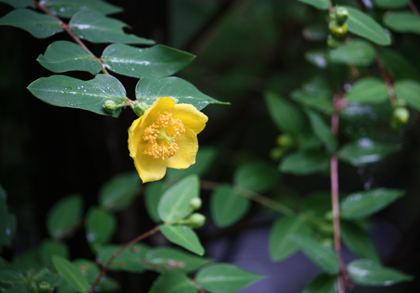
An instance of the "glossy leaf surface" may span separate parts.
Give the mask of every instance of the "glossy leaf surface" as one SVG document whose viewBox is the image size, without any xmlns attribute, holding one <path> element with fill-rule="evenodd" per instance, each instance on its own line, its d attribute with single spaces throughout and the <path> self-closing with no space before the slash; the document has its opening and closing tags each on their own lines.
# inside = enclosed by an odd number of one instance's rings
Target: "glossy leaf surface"
<svg viewBox="0 0 420 293">
<path fill-rule="evenodd" d="M 244 189 L 250 190 L 258 193 L 267 191 L 270 189 L 278 182 L 280 175 L 276 168 L 264 162 L 250 162 L 242 165 L 236 170 L 233 176 L 234 178 L 234 183 Z"/>
<path fill-rule="evenodd" d="M 159 202 L 165 192 L 168 190 L 169 186 L 162 181 L 154 181 L 156 182 L 151 182 L 146 185 L 144 197 L 145 203 L 146 208 L 148 213 L 152 220 L 156 223 L 158 223 L 162 221 L 160 217 L 159 218 L 158 208 Z"/>
<path fill-rule="evenodd" d="M 162 267 L 166 269 L 168 268 L 186 273 L 189 273 L 194 271 L 205 264 L 209 263 L 212 260 L 205 258 L 196 256 L 181 250 L 175 248 L 169 247 L 157 247 L 151 249 L 147 252 L 145 260 L 146 262 L 157 266 L 158 267 L 154 267 L 160 272 Z M 153 268 L 153 266 L 150 267 Z"/>
<path fill-rule="evenodd" d="M 303 115 L 297 107 L 284 98 L 278 95 L 273 92 L 265 92 L 265 100 L 270 115 L 274 123 L 280 131 L 284 132 L 288 132 L 294 134 L 298 134 L 304 129 L 305 125 L 305 119 Z"/>
<path fill-rule="evenodd" d="M 191 104 L 200 110 L 210 104 L 228 104 L 216 100 L 200 92 L 195 86 L 180 78 L 174 77 L 158 78 L 160 79 L 146 77 L 142 79 L 137 83 L 136 90 L 136 99 L 145 102 L 150 105 L 159 97 L 169 97 L 176 98 L 179 103 L 184 103 Z"/>
<path fill-rule="evenodd" d="M 386 32 L 382 26 L 377 23 L 374 19 L 365 13 L 359 10 L 349 6 L 340 6 L 346 8 L 349 14 L 348 20 L 346 22 L 349 32 L 365 38 L 379 45 L 385 46 L 390 45 L 391 41 L 390 36 Z"/>
<path fill-rule="evenodd" d="M 339 152 L 339 157 L 340 159 L 349 163 L 356 167 L 363 166 L 368 164 L 377 162 L 381 160 L 390 153 L 398 149 L 398 146 L 394 144 L 376 142 L 368 138 L 361 138 L 359 140 L 345 144 Z"/>
<path fill-rule="evenodd" d="M 339 270 L 339 264 L 337 256 L 332 248 L 321 244 L 309 237 L 299 236 L 294 235 L 292 238 L 300 247 L 306 256 L 313 262 L 326 272 L 331 275 L 338 274 Z"/>
<path fill-rule="evenodd" d="M 12 11 L 5 16 L 0 19 L 0 25 L 5 25 L 17 27 L 22 29 L 28 32 L 37 38 L 46 38 L 63 31 L 59 21 L 53 17 L 49 15 L 39 13 L 32 10 L 26 9 L 17 9 Z"/>
<path fill-rule="evenodd" d="M 316 135 L 324 144 L 329 152 L 334 152 L 337 146 L 337 143 L 335 138 L 333 134 L 332 133 L 331 129 L 325 122 L 321 116 L 317 113 L 313 111 L 309 110 L 307 110 L 307 114 L 309 118 L 313 131 Z"/>
<path fill-rule="evenodd" d="M 345 96 L 347 100 L 351 102 L 355 102 L 363 104 L 368 103 L 379 103 L 386 102 L 389 98 L 385 83 L 382 79 L 368 77 L 366 78 L 360 79 L 354 84 L 349 92 Z"/>
<path fill-rule="evenodd" d="M 81 220 L 83 204 L 83 201 L 81 196 L 77 194 L 73 195 L 70 195 L 62 199 L 54 205 L 47 215 L 47 229 L 49 233 L 52 238 L 61 238 L 65 236 L 72 231 L 79 222 Z"/>
<path fill-rule="evenodd" d="M 362 218 L 367 217 L 380 210 L 384 208 L 405 194 L 404 190 L 394 189 L 378 188 L 351 194 L 341 201 L 340 205 L 341 215 L 342 219 L 358 219 Z"/>
<path fill-rule="evenodd" d="M 102 186 L 99 192 L 99 202 L 102 207 L 109 210 L 119 211 L 125 208 L 131 204 L 135 199 L 138 194 L 141 182 L 137 172 L 129 172 L 116 175 L 107 182 Z"/>
<path fill-rule="evenodd" d="M 90 287 L 88 282 L 86 278 L 78 268 L 73 264 L 64 258 L 59 256 L 53 256 L 53 262 L 55 267 L 61 276 L 75 288 L 78 292 L 85 293 L 89 292 Z"/>
<path fill-rule="evenodd" d="M 9 213 L 7 205 L 7 193 L 0 184 L 0 248 L 4 245 L 11 245 L 16 232 L 16 218 L 14 214 Z"/>
<path fill-rule="evenodd" d="M 116 42 L 138 44 L 151 45 L 155 43 L 154 41 L 136 36 L 132 34 L 127 34 L 121 29 L 127 25 L 123 22 L 112 18 L 109 18 L 93 10 L 88 11 L 80 11 L 73 15 L 69 24 L 70 29 L 81 39 L 87 40 L 93 43 L 112 43 Z"/>
<path fill-rule="evenodd" d="M 337 287 L 337 281 L 336 277 L 331 276 L 327 274 L 321 274 L 314 279 L 306 286 L 302 292 L 303 293 L 336 293 L 338 288 Z"/>
<path fill-rule="evenodd" d="M 166 223 L 174 222 L 186 216 L 189 210 L 190 204 L 191 199 L 199 197 L 199 180 L 196 175 L 192 175 L 185 178 L 167 190 L 162 197 L 159 203 L 158 208 L 158 212 L 161 219 L 163 221 Z"/>
<path fill-rule="evenodd" d="M 347 267 L 348 271 L 353 282 L 362 286 L 389 286 L 400 282 L 413 280 L 412 276 L 405 274 L 394 269 L 383 267 L 379 264 L 373 261 L 365 259 L 361 259 L 351 262 Z"/>
<path fill-rule="evenodd" d="M 124 75 L 141 78 L 146 77 L 151 77 L 156 78 L 169 76 L 174 74 L 184 68 L 194 60 L 195 56 L 191 54 L 163 45 L 158 45 L 148 48 L 142 49 L 119 43 L 108 45 L 104 51 L 101 58 L 106 67 L 112 71 Z"/>
<path fill-rule="evenodd" d="M 384 17 L 384 22 L 386 26 L 395 31 L 402 33 L 411 33 L 420 34 L 420 17 L 412 12 L 401 11 L 403 12 L 397 12 L 387 13 Z"/>
<path fill-rule="evenodd" d="M 341 45 L 336 49 L 330 51 L 330 61 L 335 63 L 346 64 L 353 64 L 359 66 L 368 66 L 373 63 L 375 56 L 375 50 L 373 46 L 367 42 L 359 39 L 356 39 L 352 41 Z"/>
<path fill-rule="evenodd" d="M 80 11 L 92 10 L 96 10 L 102 14 L 111 14 L 120 12 L 124 9 L 121 8 L 106 2 L 98 0 L 41 0 L 42 4 L 52 12 L 57 15 L 61 17 L 68 18 L 72 17 L 74 14 Z"/>
<path fill-rule="evenodd" d="M 100 72 L 102 68 L 99 62 L 95 60 L 95 57 L 86 52 L 82 47 L 72 42 L 66 41 L 56 41 L 48 46 L 44 54 L 39 56 L 37 60 L 42 66 L 51 71 L 57 73 L 75 70 L 82 71 L 87 71 L 94 75 Z"/>
<path fill-rule="evenodd" d="M 96 247 L 106 243 L 111 239 L 114 234 L 116 229 L 117 223 L 115 216 L 105 210 L 96 207 L 92 207 L 87 213 L 85 226 L 86 232 L 86 237 L 89 243 L 94 247 Z"/>
<path fill-rule="evenodd" d="M 160 230 L 165 237 L 170 241 L 175 244 L 179 245 L 188 250 L 201 256 L 204 254 L 204 249 L 201 244 L 195 232 L 188 226 L 172 225 L 173 226 L 167 225 L 160 225 Z"/>
<path fill-rule="evenodd" d="M 224 184 L 219 186 L 218 186 L 216 190 L 212 193 L 210 201 L 210 209 L 213 220 L 218 227 L 226 227 L 231 225 L 235 223 L 239 220 L 246 214 L 250 207 L 250 203 L 248 199 L 238 194 L 233 188 L 230 184 Z"/>
<path fill-rule="evenodd" d="M 117 105 L 126 102 L 126 92 L 122 84 L 116 78 L 109 75 L 102 74 L 98 74 L 94 79 L 85 81 L 62 75 L 54 75 L 46 78 L 42 77 L 31 83 L 28 87 L 29 91 L 37 98 L 51 105 L 65 107 L 81 109 L 93 112 L 101 115 L 105 115 L 114 117 L 118 117 L 121 112 L 121 108 L 111 113 L 106 112 L 103 108 L 103 103 L 109 99 L 114 101 Z"/>
<path fill-rule="evenodd" d="M 298 151 L 286 156 L 281 162 L 279 167 L 281 172 L 294 174 L 299 175 L 307 175 L 318 172 L 328 172 L 330 165 L 330 157 L 325 152 L 319 151 L 312 151 L 308 152 L 304 151 Z"/>
<path fill-rule="evenodd" d="M 397 98 L 400 99 L 404 100 L 409 106 L 418 111 L 420 111 L 420 83 L 412 80 L 402 80 L 394 83 L 394 90 Z"/>
<path fill-rule="evenodd" d="M 144 260 L 149 249 L 147 245 L 141 244 L 134 244 L 121 252 L 113 261 L 109 267 L 110 270 L 118 270 L 132 272 L 140 273 L 144 271 L 145 267 Z M 107 245 L 101 247 L 98 252 L 96 261 L 104 265 L 111 257 L 114 253 L 120 249 L 124 245 Z"/>
<path fill-rule="evenodd" d="M 191 284 L 191 280 L 183 273 L 178 271 L 170 270 L 172 271 L 165 272 L 159 276 L 153 284 L 151 288 L 147 293 L 196 293 L 197 291 L 195 287 Z"/>
<path fill-rule="evenodd" d="M 205 267 L 198 271 L 195 280 L 201 287 L 210 292 L 217 293 L 229 293 L 238 291 L 243 288 L 265 277 L 259 274 L 252 273 L 244 270 L 234 265 L 230 264 L 213 264 Z"/>
<path fill-rule="evenodd" d="M 0 0 L 0 2 L 8 4 L 14 7 L 15 8 L 21 8 L 30 7 L 34 7 L 34 5 L 32 1 L 30 0 Z"/>
<path fill-rule="evenodd" d="M 330 1 L 328 0 L 298 0 L 298 1 L 311 5 L 320 10 L 327 10 L 330 4 Z"/>
<path fill-rule="evenodd" d="M 270 259 L 275 262 L 281 261 L 287 258 L 295 253 L 299 250 L 299 246 L 297 244 L 292 238 L 294 235 L 303 236 L 309 236 L 311 232 L 310 228 L 306 224 L 302 217 L 294 216 L 284 216 L 277 219 L 272 226 L 270 233 L 269 243 L 269 251 Z"/>
<path fill-rule="evenodd" d="M 387 9 L 388 8 L 392 9 L 393 8 L 401 8 L 406 7 L 409 3 L 410 0 L 374 0 L 374 2 L 378 7 Z"/>
</svg>

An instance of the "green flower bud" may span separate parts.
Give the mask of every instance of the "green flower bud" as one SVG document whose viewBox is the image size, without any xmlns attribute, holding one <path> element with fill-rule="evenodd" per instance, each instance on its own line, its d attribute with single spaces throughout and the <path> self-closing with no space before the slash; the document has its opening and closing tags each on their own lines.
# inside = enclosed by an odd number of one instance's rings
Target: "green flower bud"
<svg viewBox="0 0 420 293">
<path fill-rule="evenodd" d="M 191 228 L 196 229 L 200 228 L 205 224 L 206 218 L 205 216 L 199 213 L 194 213 L 186 219 L 184 223 L 190 226 Z"/>
<path fill-rule="evenodd" d="M 338 39 L 341 38 L 346 35 L 348 28 L 347 30 L 347 26 L 345 23 L 341 25 L 338 25 L 335 21 L 331 21 L 329 25 L 331 35 Z"/>
<path fill-rule="evenodd" d="M 109 99 L 105 101 L 102 106 L 103 106 L 103 108 L 107 113 L 111 113 L 117 109 L 118 109 L 118 107 L 114 100 Z"/>
<path fill-rule="evenodd" d="M 200 198 L 196 197 L 192 199 L 191 199 L 189 203 L 190 204 L 190 208 L 193 210 L 197 210 L 201 208 L 202 204 L 202 200 Z"/>
<path fill-rule="evenodd" d="M 340 41 L 330 34 L 329 34 L 327 39 L 327 43 L 328 47 L 332 49 L 336 49 L 340 44 Z"/>
<path fill-rule="evenodd" d="M 143 115 L 145 111 L 149 108 L 149 104 L 148 106 L 147 104 L 143 102 L 138 102 L 138 100 L 135 104 L 134 108 L 133 109 L 137 116 L 139 116 L 139 117 Z"/>
<path fill-rule="evenodd" d="M 44 293 L 52 293 L 54 290 L 54 288 L 49 282 L 43 281 L 39 284 L 39 292 Z"/>
<path fill-rule="evenodd" d="M 338 24 L 339 25 L 343 25 L 346 21 L 348 18 L 349 14 L 347 9 L 343 7 L 340 7 L 335 9 L 335 19 Z"/>
<path fill-rule="evenodd" d="M 403 125 L 407 124 L 409 120 L 410 116 L 410 114 L 406 107 L 397 107 L 395 108 L 394 109 L 392 115 L 392 119 L 396 121 L 398 124 Z"/>
<path fill-rule="evenodd" d="M 287 134 L 283 134 L 277 137 L 277 142 L 279 146 L 285 149 L 289 149 L 294 143 L 294 139 L 290 134 L 286 133 Z"/>
<path fill-rule="evenodd" d="M 270 157 L 274 160 L 278 160 L 281 159 L 281 158 L 284 154 L 284 150 L 280 148 L 275 148 L 273 149 L 272 149 L 270 153 Z"/>
</svg>

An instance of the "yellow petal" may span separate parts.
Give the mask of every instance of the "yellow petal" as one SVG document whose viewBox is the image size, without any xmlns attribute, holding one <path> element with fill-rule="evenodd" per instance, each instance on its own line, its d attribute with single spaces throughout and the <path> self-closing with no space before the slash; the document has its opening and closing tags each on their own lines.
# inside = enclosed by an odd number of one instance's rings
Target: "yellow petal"
<svg viewBox="0 0 420 293">
<path fill-rule="evenodd" d="M 160 180 L 165 176 L 166 172 L 166 162 L 160 159 L 155 159 L 143 153 L 144 148 L 140 147 L 134 160 L 135 166 L 143 183 Z"/>
<path fill-rule="evenodd" d="M 173 119 L 180 119 L 186 128 L 188 128 L 196 134 L 200 133 L 204 128 L 208 119 L 206 115 L 196 109 L 193 105 L 189 104 L 176 104 L 173 109 Z"/>
<path fill-rule="evenodd" d="M 154 122 L 158 119 L 159 115 L 165 112 L 172 112 L 173 108 L 175 104 L 175 101 L 168 97 L 163 97 L 155 100 L 155 101 L 145 112 L 142 116 L 146 124 L 148 125 Z"/>
<path fill-rule="evenodd" d="M 129 129 L 128 148 L 129 146 L 130 156 L 134 158 L 136 155 L 138 148 L 138 144 L 141 142 L 144 131 L 144 128 L 143 130 L 139 127 L 142 123 L 142 116 L 134 121 Z"/>
<path fill-rule="evenodd" d="M 176 142 L 178 145 L 179 149 L 174 156 L 170 157 L 171 158 L 166 159 L 168 168 L 184 169 L 195 163 L 195 160 L 198 149 L 198 143 L 197 138 L 194 132 L 188 129 L 187 128 L 185 133 L 179 136 Z"/>
</svg>

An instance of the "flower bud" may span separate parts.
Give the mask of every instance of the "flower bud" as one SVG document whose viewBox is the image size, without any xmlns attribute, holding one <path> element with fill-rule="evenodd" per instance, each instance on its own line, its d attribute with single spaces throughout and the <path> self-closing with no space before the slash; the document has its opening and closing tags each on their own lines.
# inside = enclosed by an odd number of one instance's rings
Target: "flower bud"
<svg viewBox="0 0 420 293">
<path fill-rule="evenodd" d="M 143 115 L 145 111 L 149 108 L 149 105 L 145 104 L 147 103 L 141 102 L 136 102 L 134 107 L 133 109 L 137 116 L 139 116 L 139 117 Z"/>
<path fill-rule="evenodd" d="M 200 228 L 205 224 L 206 218 L 205 216 L 199 213 L 194 213 L 186 219 L 184 223 L 190 226 L 191 228 L 196 229 Z"/>
<path fill-rule="evenodd" d="M 49 282 L 43 281 L 40 283 L 39 284 L 39 292 L 44 293 L 52 293 L 54 290 L 54 288 Z"/>
<path fill-rule="evenodd" d="M 279 146 L 285 149 L 289 149 L 294 144 L 294 140 L 292 136 L 290 134 L 286 133 L 277 137 L 277 142 Z"/>
<path fill-rule="evenodd" d="M 397 107 L 395 108 L 394 109 L 392 115 L 392 119 L 395 119 L 396 122 L 401 125 L 404 125 L 408 123 L 410 116 L 410 114 L 406 107 Z"/>
<path fill-rule="evenodd" d="M 105 101 L 102 106 L 103 106 L 103 108 L 107 113 L 111 113 L 117 109 L 118 109 L 118 107 L 114 100 L 109 99 Z"/>
<path fill-rule="evenodd" d="M 336 8 L 334 13 L 335 15 L 335 19 L 338 24 L 339 25 L 343 25 L 346 21 L 348 18 L 349 14 L 347 9 L 343 7 L 339 7 L 337 8 Z"/>
<path fill-rule="evenodd" d="M 190 208 L 193 210 L 197 210 L 201 208 L 202 204 L 202 200 L 200 198 L 196 197 L 194 198 L 192 198 L 189 203 L 190 204 Z"/>
<path fill-rule="evenodd" d="M 283 149 L 279 148 L 275 148 L 270 151 L 270 155 L 271 159 L 276 160 L 282 159 L 281 158 L 284 154 L 285 153 Z"/>
<path fill-rule="evenodd" d="M 329 48 L 334 49 L 338 48 L 339 44 L 340 46 L 340 41 L 334 37 L 330 34 L 329 33 L 327 40 L 327 44 Z"/>
<path fill-rule="evenodd" d="M 329 26 L 330 30 L 330 32 L 334 37 L 338 39 L 341 38 L 346 35 L 347 31 L 347 26 L 345 23 L 341 25 L 338 25 L 335 21 L 331 21 Z"/>
</svg>

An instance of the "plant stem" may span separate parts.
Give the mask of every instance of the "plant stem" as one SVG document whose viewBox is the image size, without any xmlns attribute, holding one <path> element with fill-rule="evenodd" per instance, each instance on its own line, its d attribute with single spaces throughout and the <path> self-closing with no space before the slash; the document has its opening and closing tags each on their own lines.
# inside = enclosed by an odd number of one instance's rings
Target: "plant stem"
<svg viewBox="0 0 420 293">
<path fill-rule="evenodd" d="M 386 85 L 386 87 L 392 107 L 396 105 L 395 93 L 394 92 L 392 83 L 391 78 L 387 72 L 383 64 L 383 63 L 378 54 L 377 55 L 375 59 L 379 70 Z"/>
<path fill-rule="evenodd" d="M 259 203 L 271 209 L 279 212 L 286 215 L 292 215 L 296 213 L 290 208 L 269 198 L 262 195 L 249 190 L 244 189 L 237 186 L 234 191 L 237 191 L 237 194 Z M 205 189 L 212 190 L 216 189 L 220 184 L 216 182 L 209 181 L 205 181 L 201 180 L 201 188 Z"/>
<path fill-rule="evenodd" d="M 154 234 L 160 230 L 160 226 L 156 226 L 156 227 L 142 234 L 136 238 L 132 240 L 120 248 L 120 249 L 113 253 L 109 260 L 106 263 L 96 278 L 89 292 L 90 293 L 96 292 L 95 291 L 95 289 L 98 284 L 112 262 L 119 254 L 132 245 L 140 241 L 149 236 Z"/>
<path fill-rule="evenodd" d="M 414 14 L 419 15 L 419 11 L 418 10 L 414 4 L 413 1 L 410 0 L 409 3 L 410 8 L 413 12 Z"/>
<path fill-rule="evenodd" d="M 86 46 L 81 40 L 81 39 L 76 36 L 71 30 L 69 26 L 58 17 L 54 14 L 48 9 L 37 1 L 33 0 L 33 3 L 41 10 L 45 13 L 53 17 L 60 22 L 61 27 L 72 37 L 77 44 L 78 44 L 86 51 L 92 56 L 93 56 L 98 63 L 100 63 L 102 70 L 103 73 L 108 74 L 110 74 L 109 73 L 102 62 L 100 58 L 96 57 Z"/>
</svg>

